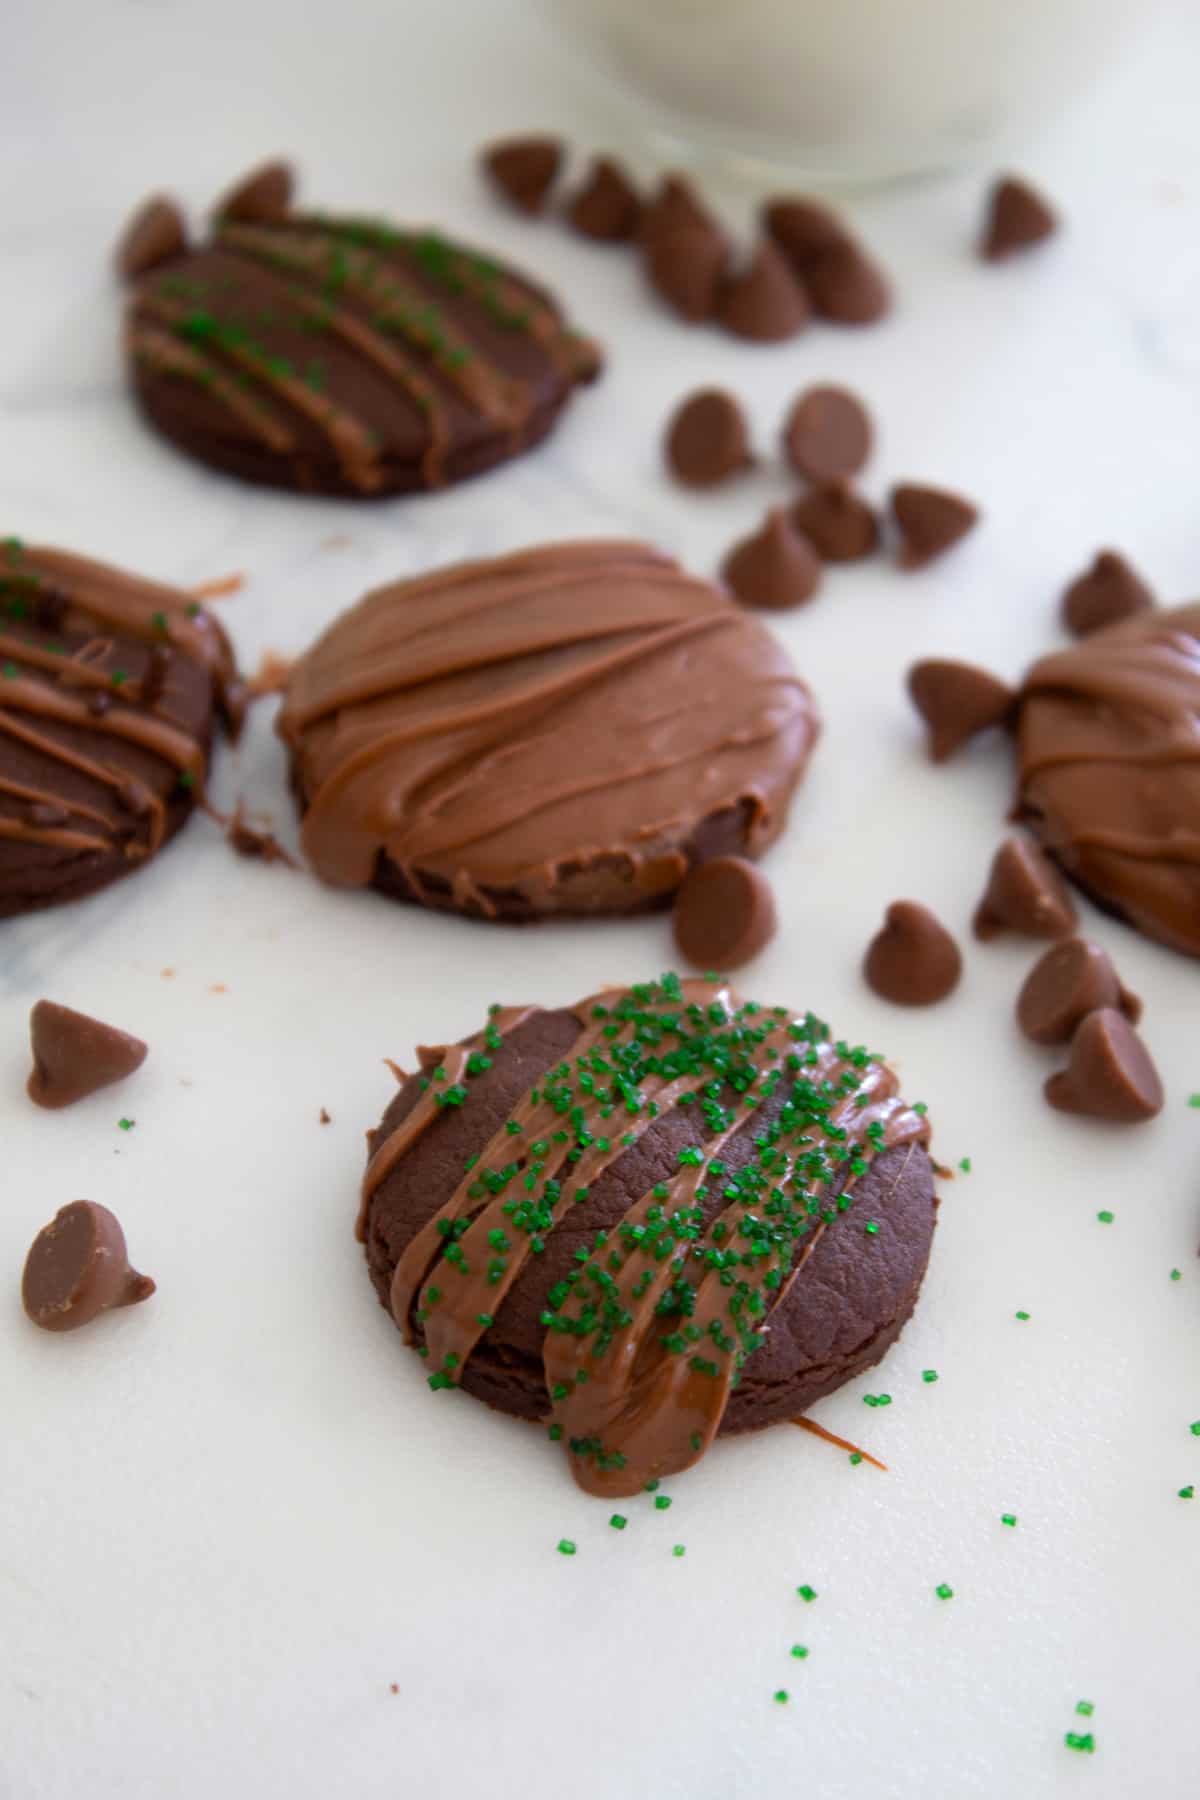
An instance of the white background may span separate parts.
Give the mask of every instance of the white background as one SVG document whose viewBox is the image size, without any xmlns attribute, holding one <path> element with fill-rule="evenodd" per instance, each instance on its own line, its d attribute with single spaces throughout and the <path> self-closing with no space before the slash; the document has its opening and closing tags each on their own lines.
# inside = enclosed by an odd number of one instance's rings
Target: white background
<svg viewBox="0 0 1200 1800">
<path fill-rule="evenodd" d="M 1200 1505 L 1175 1496 L 1200 1476 L 1200 1139 L 1197 968 L 1085 909 L 1085 922 L 1147 1002 L 1145 1029 L 1169 1093 L 1159 1121 L 1127 1132 L 1052 1115 L 1038 1092 L 1052 1059 L 1018 1039 L 1010 1012 L 1034 945 L 969 946 L 963 986 L 947 1005 L 907 1017 L 864 989 L 857 961 L 888 899 L 921 897 L 963 934 L 1003 824 L 1012 770 L 999 742 L 938 771 L 925 762 L 901 677 L 915 655 L 960 652 L 1013 675 L 1056 639 L 1056 593 L 1100 543 L 1125 547 L 1166 599 L 1200 587 L 1200 118 L 1195 103 L 1200 26 L 1172 11 L 1095 101 L 1022 151 L 1069 221 L 1062 239 L 1020 265 L 986 270 L 970 258 L 980 175 L 874 196 L 855 215 L 898 281 L 895 318 L 862 335 L 819 328 L 776 350 L 684 330 L 649 304 L 630 258 L 503 215 L 478 188 L 470 152 L 493 131 L 557 124 L 583 148 L 613 146 L 613 127 L 587 83 L 523 6 L 353 3 L 319 16 L 295 5 L 42 0 L 6 20 L 0 147 L 0 530 L 90 551 L 184 584 L 240 570 L 247 583 L 223 610 L 248 667 L 265 647 L 292 653 L 369 584 L 457 557 L 575 533 L 645 533 L 704 572 L 787 486 L 769 453 L 789 396 L 814 378 L 849 381 L 875 409 L 880 443 L 868 480 L 941 479 L 979 498 L 986 522 L 959 551 L 916 578 L 880 562 L 830 574 L 819 600 L 778 624 L 825 710 L 827 731 L 785 839 L 768 857 L 785 924 L 742 984 L 765 999 L 815 1008 L 900 1061 L 909 1093 L 930 1103 L 942 1159 L 974 1168 L 949 1184 L 919 1313 L 884 1366 L 816 1411 L 891 1463 L 885 1476 L 787 1428 L 721 1448 L 674 1485 L 669 1513 L 637 1500 L 620 1535 L 540 1435 L 455 1395 L 432 1396 L 370 1290 L 351 1230 L 363 1141 L 392 1087 L 381 1058 L 475 1027 L 488 1000 L 561 1002 L 670 964 L 664 920 L 519 931 L 438 918 L 235 859 L 203 818 L 145 874 L 78 907 L 0 926 L 0 1788 L 5 1800 L 458 1797 L 485 1791 L 537 1800 L 811 1794 L 826 1800 L 1195 1794 Z M 246 490 L 188 464 L 139 427 L 121 391 L 109 249 L 128 210 L 150 186 L 172 186 L 197 210 L 253 159 L 283 149 L 302 159 L 305 198 L 438 222 L 533 264 L 612 350 L 611 367 L 541 454 L 436 499 L 358 507 Z M 62 1202 L 83 1194 L 114 1207 L 158 1295 L 74 1338 L 37 1334 L 16 1299 L 26 1244 Z M 26 1012 L 44 993 L 146 1035 L 153 1054 L 133 1081 L 57 1116 L 24 1099 Z M 658 466 L 660 425 L 682 392 L 705 380 L 744 394 L 767 465 L 709 501 L 674 490 Z M 267 705 L 239 755 L 222 756 L 217 792 L 292 825 Z M 1062 1733 L 1091 1724 L 1097 1755 L 1072 1755 Z M 748 222 L 749 198 L 727 194 L 730 222 Z"/>
</svg>

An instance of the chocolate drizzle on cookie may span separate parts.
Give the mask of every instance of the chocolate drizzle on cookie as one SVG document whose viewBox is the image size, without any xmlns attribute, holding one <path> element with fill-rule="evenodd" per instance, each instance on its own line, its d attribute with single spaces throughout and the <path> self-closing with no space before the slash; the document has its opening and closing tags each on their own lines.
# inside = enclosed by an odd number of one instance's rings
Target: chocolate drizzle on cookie
<svg viewBox="0 0 1200 1800">
<path fill-rule="evenodd" d="M 400 231 L 378 221 L 297 213 L 251 220 L 227 211 L 216 218 L 210 242 L 149 273 L 134 289 L 127 321 L 127 343 L 143 405 L 169 434 L 221 465 L 249 453 L 256 478 L 365 495 L 436 485 L 516 452 L 543 434 L 572 387 L 595 376 L 601 363 L 595 347 L 570 331 L 549 296 L 498 264 L 431 231 Z"/>
<path fill-rule="evenodd" d="M 57 878 L 68 865 L 67 890 L 114 859 L 119 867 L 153 855 L 187 812 L 204 785 L 214 702 L 236 727 L 238 700 L 230 645 L 214 619 L 184 594 L 75 555 L 10 539 L 0 541 L 0 915 L 60 897 Z M 30 876 L 28 850 L 39 873 Z"/>
<path fill-rule="evenodd" d="M 1191 954 L 1200 956 L 1200 604 L 1167 611 L 1146 612 L 1089 636 L 1076 647 L 1040 659 L 1027 674 L 1019 696 L 1017 817 L 1029 823 L 1062 869 L 1090 894 L 1152 937 Z"/>
<path fill-rule="evenodd" d="M 395 1322 L 429 1360 L 432 1388 L 455 1387 L 520 1275 L 560 1228 L 579 1238 L 570 1275 L 550 1289 L 542 1315 L 545 1387 L 576 1478 L 588 1492 L 613 1497 L 637 1493 L 647 1480 L 679 1472 L 700 1460 L 720 1425 L 731 1391 L 824 1234 L 853 1206 L 855 1184 L 886 1150 L 926 1145 L 930 1132 L 923 1112 L 898 1099 L 895 1074 L 875 1054 L 835 1041 L 820 1020 L 743 1001 L 721 984 L 666 976 L 661 982 L 600 992 L 571 1009 L 579 1028 L 573 1042 L 512 1107 L 443 1203 L 406 1243 L 391 1276 L 390 1301 Z M 446 1109 L 471 1106 L 471 1084 L 527 1012 L 497 1010 L 477 1046 L 457 1046 L 426 1067 L 420 1099 L 392 1133 L 377 1137 L 364 1182 L 363 1228 L 377 1187 Z M 650 1184 L 613 1229 L 585 1236 L 572 1221 L 604 1174 L 677 1112 L 695 1123 L 669 1177 Z M 726 1164 L 721 1155 L 756 1115 L 763 1120 L 749 1157 Z"/>
<path fill-rule="evenodd" d="M 488 916 L 631 909 L 664 897 L 687 872 L 686 850 L 705 820 L 725 816 L 733 850 L 760 851 L 782 827 L 791 790 L 817 731 L 811 697 L 770 635 L 708 584 L 690 577 L 667 557 L 636 543 L 597 541 L 548 546 L 451 568 L 378 590 L 337 621 L 292 670 L 278 729 L 292 752 L 294 778 L 304 811 L 302 845 L 319 875 L 338 886 L 382 885 L 404 897 Z"/>
</svg>

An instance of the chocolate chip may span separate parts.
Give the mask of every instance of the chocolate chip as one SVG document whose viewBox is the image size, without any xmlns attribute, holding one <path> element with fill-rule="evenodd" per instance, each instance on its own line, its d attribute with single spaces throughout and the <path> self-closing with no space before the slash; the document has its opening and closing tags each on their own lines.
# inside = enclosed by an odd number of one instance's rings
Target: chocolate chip
<svg viewBox="0 0 1200 1800">
<path fill-rule="evenodd" d="M 119 241 L 115 255 L 117 272 L 124 280 L 132 280 L 182 254 L 187 247 L 185 222 L 180 208 L 167 196 L 155 195 L 146 200 L 129 221 Z"/>
<path fill-rule="evenodd" d="M 664 444 L 665 459 L 676 477 L 686 485 L 701 488 L 715 485 L 751 463 L 745 414 L 735 397 L 721 389 L 705 389 L 692 394 L 683 401 L 670 421 Z"/>
<path fill-rule="evenodd" d="M 873 507 L 846 482 L 833 482 L 815 488 L 800 498 L 791 509 L 791 521 L 812 544 L 823 561 L 835 563 L 854 561 L 871 554 L 878 546 L 880 532 L 878 519 Z"/>
<path fill-rule="evenodd" d="M 485 147 L 481 154 L 482 167 L 494 184 L 511 203 L 526 214 L 537 215 L 543 211 L 550 190 L 558 174 L 563 158 L 562 141 L 552 137 L 532 135 L 499 141 Z"/>
<path fill-rule="evenodd" d="M 640 242 L 647 247 L 657 236 L 672 235 L 681 230 L 700 229 L 728 243 L 724 231 L 716 217 L 707 207 L 692 184 L 683 176 L 673 174 L 665 177 L 642 212 L 637 233 Z"/>
<path fill-rule="evenodd" d="M 1074 937 L 1047 950 L 1030 971 L 1020 991 L 1016 1006 L 1017 1022 L 1025 1035 L 1038 1044 L 1053 1045 L 1069 1042 L 1083 1019 L 1093 1011 L 1116 1008 L 1133 1025 L 1141 1018 L 1141 1000 L 1123 988 L 1109 956 L 1099 945 Z"/>
<path fill-rule="evenodd" d="M 744 269 L 728 277 L 719 288 L 715 316 L 724 329 L 743 339 L 756 342 L 781 342 L 793 336 L 809 321 L 810 308 L 804 291 L 795 277 L 788 262 L 775 245 L 768 239 L 761 243 Z"/>
<path fill-rule="evenodd" d="M 1086 1015 L 1072 1039 L 1068 1068 L 1049 1077 L 1043 1091 L 1048 1102 L 1057 1109 L 1121 1123 L 1144 1122 L 1161 1112 L 1165 1094 L 1155 1064 L 1140 1037 L 1119 1010 L 1104 1008 Z"/>
<path fill-rule="evenodd" d="M 890 311 L 891 297 L 889 284 L 881 269 L 860 246 L 851 240 L 828 248 L 813 260 L 803 273 L 804 283 L 814 311 L 829 321 L 852 325 L 864 325 L 878 321 Z"/>
<path fill-rule="evenodd" d="M 695 967 L 723 972 L 734 970 L 752 959 L 774 935 L 777 927 L 775 900 L 769 881 L 753 863 L 737 856 L 725 856 L 700 864 L 688 874 L 676 895 L 673 917 L 674 940 L 683 956 Z"/>
<path fill-rule="evenodd" d="M 1004 724 L 1012 715 L 1016 699 L 1013 689 L 986 670 L 956 660 L 926 659 L 911 666 L 907 684 L 913 702 L 929 728 L 929 754 L 935 763 L 946 759 L 972 737 L 986 729 Z"/>
<path fill-rule="evenodd" d="M 952 936 L 928 907 L 914 901 L 901 899 L 888 906 L 883 927 L 872 940 L 864 957 L 863 972 L 867 982 L 879 996 L 897 1004 L 918 1006 L 936 1003 L 952 992 L 960 980 L 962 965 L 961 954 Z"/>
<path fill-rule="evenodd" d="M 638 192 L 623 167 L 613 158 L 600 156 L 595 158 L 584 182 L 570 200 L 566 216 L 573 229 L 591 239 L 604 242 L 628 241 L 636 235 L 642 208 Z"/>
<path fill-rule="evenodd" d="M 1018 178 L 1009 177 L 998 180 L 989 193 L 979 251 L 984 260 L 995 261 L 1031 246 L 1052 235 L 1057 230 L 1057 217 L 1047 201 L 1027 183 Z"/>
<path fill-rule="evenodd" d="M 1106 549 L 1098 552 L 1089 568 L 1067 587 L 1061 600 L 1061 617 L 1066 628 L 1076 636 L 1083 636 L 1141 612 L 1152 610 L 1157 606 L 1156 597 L 1126 559 L 1118 552 Z"/>
<path fill-rule="evenodd" d="M 644 264 L 651 283 L 666 302 L 678 315 L 691 322 L 700 322 L 711 318 L 715 311 L 719 287 L 728 256 L 728 244 L 723 233 L 699 226 L 687 226 L 668 231 L 658 231 L 645 243 Z"/>
<path fill-rule="evenodd" d="M 763 210 L 763 223 L 766 230 L 803 277 L 824 252 L 854 243 L 851 235 L 831 209 L 816 201 L 805 197 L 784 197 L 768 201 Z"/>
<path fill-rule="evenodd" d="M 133 1270 L 128 1263 L 126 1243 L 119 1221 L 107 1208 L 89 1201 L 74 1201 L 59 1210 L 54 1220 L 40 1230 L 27 1255 L 22 1280 L 22 1301 L 25 1312 L 35 1325 L 57 1333 L 80 1328 L 105 1311 L 138 1303 L 155 1292 L 155 1281 Z"/>
<path fill-rule="evenodd" d="M 796 399 L 784 427 L 783 442 L 788 460 L 799 473 L 813 483 L 825 483 L 855 475 L 864 467 L 870 453 L 873 435 L 870 418 L 860 401 L 848 390 L 835 386 L 814 386 Z"/>
<path fill-rule="evenodd" d="M 39 1000 L 30 1011 L 30 1032 L 33 1066 L 26 1088 L 31 1099 L 46 1109 L 68 1106 L 105 1086 L 123 1079 L 143 1064 L 149 1048 L 142 1040 L 93 1018 L 47 1000 Z"/>
<path fill-rule="evenodd" d="M 987 942 L 1007 929 L 1032 937 L 1055 938 L 1072 934 L 1077 921 L 1073 902 L 1061 876 L 1041 851 L 1019 838 L 1006 839 L 994 856 L 986 888 L 974 918 L 975 937 Z"/>
<path fill-rule="evenodd" d="M 790 523 L 785 509 L 772 509 L 757 532 L 735 545 L 722 564 L 721 578 L 743 604 L 751 607 L 775 610 L 792 608 L 810 599 L 820 583 L 821 563 L 809 541 Z"/>
<path fill-rule="evenodd" d="M 899 560 L 904 568 L 917 568 L 936 558 L 966 535 L 979 519 L 978 507 L 964 497 L 951 491 L 923 485 L 905 483 L 893 487 L 890 495 L 892 512 L 901 537 Z"/>
<path fill-rule="evenodd" d="M 286 217 L 290 210 L 294 186 L 293 169 L 283 160 L 271 160 L 250 170 L 225 194 L 214 209 L 218 219 L 248 224 L 267 224 L 276 223 Z"/>
</svg>

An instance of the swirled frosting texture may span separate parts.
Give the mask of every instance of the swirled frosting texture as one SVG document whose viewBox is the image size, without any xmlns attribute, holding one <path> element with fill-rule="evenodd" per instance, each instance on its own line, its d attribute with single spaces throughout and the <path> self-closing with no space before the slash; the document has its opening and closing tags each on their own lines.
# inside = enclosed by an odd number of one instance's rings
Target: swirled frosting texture
<svg viewBox="0 0 1200 1800">
<path fill-rule="evenodd" d="M 1143 614 L 1092 635 L 1071 649 L 1043 658 L 1030 669 L 1023 686 L 1018 726 L 1018 816 L 1027 821 L 1064 870 L 1102 905 L 1126 918 L 1146 935 L 1192 955 L 1200 955 L 1200 602 L 1175 609 Z"/>
<path fill-rule="evenodd" d="M 663 555 L 638 543 L 595 541 L 548 546 L 454 567 L 379 589 L 337 621 L 293 670 L 280 719 L 302 805 L 304 849 L 324 880 L 349 887 L 377 882 L 412 899 L 492 915 L 633 910 L 673 890 L 694 858 L 724 848 L 759 852 L 777 835 L 818 728 L 812 697 L 767 629 Z"/>
</svg>

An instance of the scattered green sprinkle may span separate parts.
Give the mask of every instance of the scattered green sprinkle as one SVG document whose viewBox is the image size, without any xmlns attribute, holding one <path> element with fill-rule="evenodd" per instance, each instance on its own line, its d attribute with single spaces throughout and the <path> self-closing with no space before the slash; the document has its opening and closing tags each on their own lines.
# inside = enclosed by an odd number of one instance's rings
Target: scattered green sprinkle
<svg viewBox="0 0 1200 1800">
<path fill-rule="evenodd" d="M 678 1559 L 686 1554 L 686 1547 L 682 1544 L 677 1544 L 673 1546 L 672 1555 Z"/>
<path fill-rule="evenodd" d="M 865 1223 L 864 1230 L 867 1235 L 874 1235 L 878 1234 L 880 1228 L 878 1222 L 872 1220 Z"/>
<path fill-rule="evenodd" d="M 935 1589 L 936 1596 L 943 1600 L 948 1600 L 954 1596 L 954 1590 L 947 1582 L 940 1582 Z"/>
<path fill-rule="evenodd" d="M 564 1537 L 559 1540 L 556 1547 L 558 1552 L 565 1556 L 574 1556 L 577 1551 L 577 1546 L 574 1541 Z"/>
<path fill-rule="evenodd" d="M 775 1690 L 773 1697 L 775 1702 L 779 1704 L 786 1704 L 789 1699 L 789 1694 L 787 1690 L 783 1689 Z"/>
<path fill-rule="evenodd" d="M 1170 1279 L 1173 1281 L 1177 1281 L 1181 1279 L 1181 1271 L 1177 1268 L 1172 1268 L 1170 1272 Z"/>
<path fill-rule="evenodd" d="M 1082 1699 L 1077 1702 L 1074 1710 L 1078 1716 L 1091 1717 L 1094 1712 L 1094 1703 L 1086 1699 Z"/>
<path fill-rule="evenodd" d="M 921 1372 L 923 1382 L 927 1384 L 935 1383 L 939 1378 L 937 1369 L 926 1369 Z"/>
<path fill-rule="evenodd" d="M 1080 1734 L 1068 1730 L 1064 1739 L 1066 1746 L 1074 1750 L 1089 1753 L 1093 1753 L 1095 1749 L 1095 1741 L 1092 1732 Z"/>
<path fill-rule="evenodd" d="M 664 1495 L 656 1495 L 654 1502 L 654 1506 L 656 1510 L 664 1511 L 670 1508 L 672 1502 L 671 1497 Z"/>
<path fill-rule="evenodd" d="M 650 1492 L 655 1492 L 660 1485 L 658 1478 L 650 1478 L 644 1485 L 643 1491 Z"/>
<path fill-rule="evenodd" d="M 168 622 L 166 613 L 159 611 L 151 614 L 151 624 L 154 630 L 165 636 L 168 630 Z"/>
<path fill-rule="evenodd" d="M 2 672 L 5 679 L 13 679 L 17 678 L 19 672 L 16 664 L 11 661 L 5 661 Z"/>
<path fill-rule="evenodd" d="M 801 1599 L 808 1603 L 813 1601 L 817 1596 L 817 1592 L 813 1587 L 808 1584 L 803 1584 L 797 1587 L 796 1592 Z"/>
<path fill-rule="evenodd" d="M 1005 1512 L 1000 1515 L 1000 1520 L 1005 1526 L 1014 1527 L 1017 1525 L 1017 1516 L 1012 1513 Z"/>
<path fill-rule="evenodd" d="M 1178 1490 L 1178 1497 L 1182 1499 L 1189 1500 L 1194 1499 L 1195 1490 L 1193 1484 L 1189 1484 Z"/>
<path fill-rule="evenodd" d="M 850 1453 L 849 1458 L 850 1464 L 856 1466 L 864 1460 L 862 1453 L 857 1451 Z"/>
<path fill-rule="evenodd" d="M 178 781 L 179 786 L 190 789 L 195 785 L 195 776 L 189 771 L 184 771 L 179 774 Z"/>
<path fill-rule="evenodd" d="M 1015 1315 L 1016 1319 L 1023 1321 L 1028 1321 L 1031 1317 L 1030 1313 L 1024 1310 L 1018 1310 Z"/>
<path fill-rule="evenodd" d="M 1200 1092 L 1189 1094 L 1188 1103 L 1189 1107 L 1194 1108 L 1200 1108 Z"/>
<path fill-rule="evenodd" d="M 1104 1209 L 1097 1212 L 1097 1218 L 1099 1222 L 1106 1224 L 1111 1224 L 1114 1220 L 1115 1214 L 1110 1210 Z"/>
<path fill-rule="evenodd" d="M 202 608 L 198 602 L 191 602 L 185 609 L 185 616 L 190 619 L 194 619 L 200 615 Z"/>
<path fill-rule="evenodd" d="M 962 1173 L 970 1173 L 972 1169 L 972 1159 L 968 1156 L 964 1156 L 957 1165 Z"/>
<path fill-rule="evenodd" d="M 618 1513 L 614 1513 L 610 1518 L 609 1523 L 611 1528 L 620 1531 L 624 1530 L 628 1522 L 626 1516 L 622 1515 Z"/>
<path fill-rule="evenodd" d="M 809 1653 L 806 1645 L 794 1644 L 791 1648 L 790 1654 L 793 1658 L 800 1659 L 807 1658 Z"/>
<path fill-rule="evenodd" d="M 561 1424 L 557 1423 L 553 1423 L 548 1427 L 547 1434 L 550 1441 L 555 1442 L 561 1441 L 563 1434 L 563 1428 Z"/>
<path fill-rule="evenodd" d="M 1192 1435 L 1200 1437 L 1200 1419 L 1190 1424 L 1189 1429 Z"/>
<path fill-rule="evenodd" d="M 131 1118 L 123 1117 L 118 1120 L 118 1128 L 127 1132 L 134 1128 L 136 1121 Z"/>
</svg>

